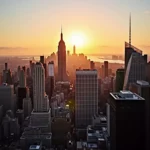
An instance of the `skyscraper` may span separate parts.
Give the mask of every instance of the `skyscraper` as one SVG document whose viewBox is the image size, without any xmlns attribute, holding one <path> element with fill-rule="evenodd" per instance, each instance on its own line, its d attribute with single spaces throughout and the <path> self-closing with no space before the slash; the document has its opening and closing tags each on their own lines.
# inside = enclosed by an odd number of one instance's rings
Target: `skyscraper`
<svg viewBox="0 0 150 150">
<path fill-rule="evenodd" d="M 24 116 L 25 118 L 31 114 L 32 108 L 31 98 L 29 96 L 29 91 L 28 91 L 26 96 L 27 97 L 23 99 L 23 104 Z"/>
<path fill-rule="evenodd" d="M 108 77 L 108 61 L 104 61 L 104 77 Z"/>
<path fill-rule="evenodd" d="M 145 99 L 145 103 L 146 119 L 146 128 L 145 126 L 146 132 L 146 150 L 149 150 L 150 148 L 150 141 L 149 143 L 150 135 L 150 86 L 148 82 L 144 81 L 139 81 L 138 79 L 137 83 L 131 84 L 130 89 L 131 91 L 136 93 Z"/>
<path fill-rule="evenodd" d="M 122 69 L 117 69 L 116 74 L 116 82 L 115 87 L 116 85 L 115 90 L 117 92 L 118 92 L 122 90 L 123 90 L 124 79 L 125 69 L 121 68 Z"/>
<path fill-rule="evenodd" d="M 95 63 L 92 61 L 90 61 L 90 69 L 93 70 L 95 69 Z"/>
<path fill-rule="evenodd" d="M 61 29 L 61 38 L 59 42 L 58 49 L 58 80 L 61 81 L 66 81 L 67 76 L 66 73 L 66 47 L 65 43 L 63 39 L 63 34 Z"/>
<path fill-rule="evenodd" d="M 3 105 L 4 114 L 7 110 L 10 110 L 15 111 L 15 106 L 16 96 L 14 94 L 14 86 L 13 85 L 9 85 L 5 83 L 4 84 L 0 86 L 0 105 Z"/>
<path fill-rule="evenodd" d="M 46 65 L 44 56 L 40 56 L 40 61 L 43 65 L 45 72 L 45 79 L 47 76 L 47 63 Z"/>
<path fill-rule="evenodd" d="M 127 150 L 145 149 L 145 99 L 144 99 L 138 95 L 129 91 L 119 91 L 121 92 L 114 93 L 110 93 L 108 108 L 110 110 L 106 111 L 110 114 L 106 114 L 108 115 L 108 123 L 110 123 L 108 126 L 108 130 L 110 133 L 110 150 Z"/>
<path fill-rule="evenodd" d="M 76 46 L 74 44 L 73 49 L 73 55 L 76 55 Z"/>
<path fill-rule="evenodd" d="M 40 61 L 43 65 L 45 61 L 44 60 L 44 56 L 40 56 Z"/>
<path fill-rule="evenodd" d="M 26 96 L 28 90 L 26 86 L 26 79 L 25 70 L 25 66 L 23 70 L 23 68 L 18 72 L 20 72 L 19 75 L 19 87 L 17 89 L 17 108 L 19 109 L 23 109 L 23 100 Z"/>
<path fill-rule="evenodd" d="M 130 13 L 129 22 L 129 43 L 127 42 L 125 42 L 125 71 L 126 73 L 127 66 L 130 58 L 133 52 L 134 52 L 138 53 L 142 55 L 142 51 L 135 47 L 131 44 L 131 15 Z"/>
<path fill-rule="evenodd" d="M 3 71 L 3 82 L 6 83 L 7 78 L 8 66 L 8 65 L 9 64 L 5 63 L 5 67 Z"/>
<path fill-rule="evenodd" d="M 49 101 L 48 97 L 45 92 L 45 71 L 42 63 L 38 62 L 37 62 L 34 68 L 33 77 L 33 107 L 34 105 L 33 110 L 31 114 L 31 123 L 30 121 L 32 128 L 33 126 L 40 127 L 48 127 L 48 131 L 50 128 L 50 116 Z"/>
<path fill-rule="evenodd" d="M 76 89 L 75 96 L 75 120 L 76 128 L 83 128 L 87 127 L 87 125 L 91 124 L 91 122 L 92 116 L 98 113 L 98 75 L 97 70 L 90 70 L 87 69 L 83 70 L 76 70 L 76 80 L 75 91 Z"/>
<path fill-rule="evenodd" d="M 51 139 L 51 132 L 50 134 L 51 128 L 51 116 L 50 112 L 48 96 L 45 93 L 45 71 L 42 63 L 38 62 L 37 62 L 34 67 L 33 74 L 33 89 L 34 105 L 33 110 L 31 114 L 29 127 L 25 128 L 25 129 L 21 137 L 20 136 L 20 141 L 22 149 L 29 149 L 29 147 L 31 144 L 32 143 L 37 143 L 37 141 L 39 141 L 47 147 L 49 148 L 50 147 Z M 29 100 L 27 96 L 27 99 L 24 99 L 24 105 L 28 111 L 28 112 L 26 115 L 30 114 L 30 109 L 29 111 L 30 105 L 30 98 Z"/>
<path fill-rule="evenodd" d="M 33 92 L 34 106 L 34 110 L 35 112 L 39 112 L 48 111 L 49 105 L 47 95 L 45 95 L 45 71 L 42 63 L 38 62 L 37 62 L 34 69 L 33 80 Z"/>
<path fill-rule="evenodd" d="M 128 90 L 130 84 L 132 83 L 136 83 L 137 80 L 145 80 L 146 78 L 146 66 L 147 60 L 145 60 L 145 56 L 143 56 L 139 53 L 135 52 L 133 52 L 129 60 L 126 70 L 125 74 L 124 83 L 123 89 L 126 90 Z"/>
<path fill-rule="evenodd" d="M 22 87 L 26 87 L 26 77 L 25 72 L 22 68 L 22 70 L 20 70 L 19 79 L 19 86 Z"/>
<path fill-rule="evenodd" d="M 55 84 L 54 68 L 54 63 L 52 60 L 50 63 L 49 61 L 48 68 L 48 76 L 46 80 L 46 92 L 49 98 L 50 101 L 53 93 L 53 92 Z"/>
</svg>

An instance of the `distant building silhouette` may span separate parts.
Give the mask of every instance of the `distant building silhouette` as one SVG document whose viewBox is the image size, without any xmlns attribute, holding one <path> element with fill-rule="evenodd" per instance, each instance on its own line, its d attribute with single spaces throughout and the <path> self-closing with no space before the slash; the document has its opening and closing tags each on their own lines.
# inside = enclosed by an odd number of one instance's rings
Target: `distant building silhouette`
<svg viewBox="0 0 150 150">
<path fill-rule="evenodd" d="M 95 69 L 95 63 L 92 61 L 90 61 L 90 69 L 93 70 Z"/>
<path fill-rule="evenodd" d="M 44 56 L 40 56 L 40 61 L 43 65 L 45 61 L 44 59 Z"/>
<path fill-rule="evenodd" d="M 73 55 L 76 55 L 76 46 L 74 44 L 73 49 Z"/>
<path fill-rule="evenodd" d="M 26 87 L 26 77 L 25 72 L 22 68 L 22 70 L 20 70 L 19 81 L 19 86 L 22 87 Z"/>
<path fill-rule="evenodd" d="M 108 77 L 108 61 L 104 61 L 104 77 Z"/>
<path fill-rule="evenodd" d="M 66 73 L 66 47 L 65 43 L 63 39 L 63 34 L 61 29 L 61 38 L 59 42 L 58 49 L 58 80 L 61 81 L 66 81 L 67 76 Z"/>
</svg>

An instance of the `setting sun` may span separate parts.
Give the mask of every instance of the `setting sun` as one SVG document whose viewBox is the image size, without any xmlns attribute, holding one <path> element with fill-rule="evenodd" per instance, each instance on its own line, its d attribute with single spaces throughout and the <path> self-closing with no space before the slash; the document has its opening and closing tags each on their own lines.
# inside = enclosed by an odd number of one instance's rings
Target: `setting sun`
<svg viewBox="0 0 150 150">
<path fill-rule="evenodd" d="M 71 38 L 71 41 L 72 45 L 81 46 L 83 46 L 85 41 L 85 39 L 83 35 L 81 34 L 73 34 Z"/>
</svg>

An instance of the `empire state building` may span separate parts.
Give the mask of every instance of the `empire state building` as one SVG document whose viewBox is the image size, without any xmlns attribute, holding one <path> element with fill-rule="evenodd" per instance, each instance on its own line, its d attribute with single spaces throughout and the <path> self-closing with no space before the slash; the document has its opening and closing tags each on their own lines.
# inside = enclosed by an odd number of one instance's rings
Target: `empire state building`
<svg viewBox="0 0 150 150">
<path fill-rule="evenodd" d="M 65 43 L 63 39 L 63 34 L 61 29 L 61 38 L 59 42 L 58 49 L 58 80 L 61 81 L 66 81 L 67 76 L 66 73 L 66 47 Z"/>
</svg>

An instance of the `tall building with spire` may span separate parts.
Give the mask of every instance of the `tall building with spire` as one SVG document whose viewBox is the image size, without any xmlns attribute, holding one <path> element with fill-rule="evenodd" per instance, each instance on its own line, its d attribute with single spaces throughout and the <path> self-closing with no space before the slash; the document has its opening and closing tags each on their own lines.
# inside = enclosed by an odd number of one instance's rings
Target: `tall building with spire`
<svg viewBox="0 0 150 150">
<path fill-rule="evenodd" d="M 131 15 L 130 13 L 129 22 L 129 43 L 125 42 L 125 71 L 124 84 L 123 88 L 124 90 L 128 90 L 129 86 L 131 83 L 135 83 L 138 80 L 144 80 L 146 79 L 145 72 L 146 74 L 146 70 L 145 66 L 146 68 L 147 59 L 147 55 L 142 55 L 142 51 L 137 48 L 131 44 Z"/>
<path fill-rule="evenodd" d="M 64 41 L 63 38 L 62 28 L 61 31 L 61 38 L 58 45 L 58 80 L 61 81 L 66 81 L 67 76 L 66 73 L 66 46 Z"/>
<path fill-rule="evenodd" d="M 127 66 L 130 58 L 133 52 L 134 52 L 138 53 L 142 55 L 142 51 L 137 48 L 136 47 L 132 45 L 131 40 L 132 39 L 131 36 L 131 14 L 130 12 L 129 21 L 129 42 L 125 42 L 125 71 L 126 73 Z"/>
</svg>

